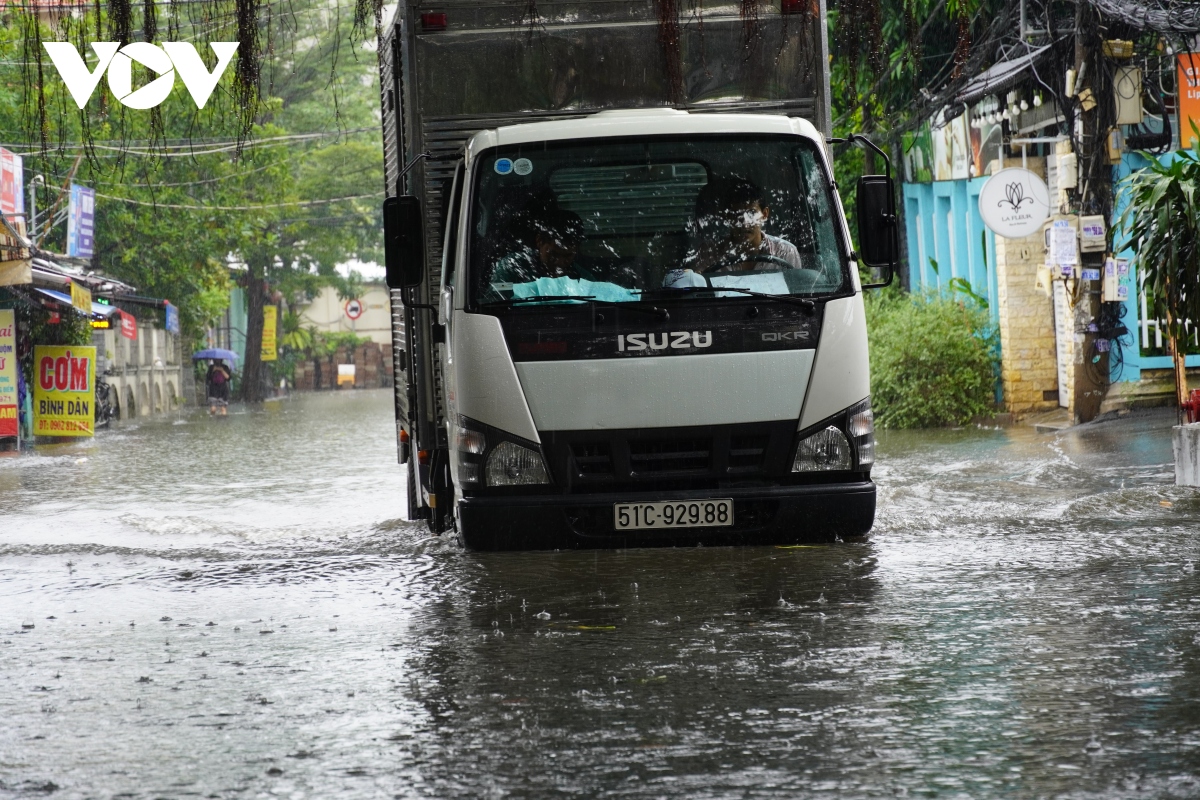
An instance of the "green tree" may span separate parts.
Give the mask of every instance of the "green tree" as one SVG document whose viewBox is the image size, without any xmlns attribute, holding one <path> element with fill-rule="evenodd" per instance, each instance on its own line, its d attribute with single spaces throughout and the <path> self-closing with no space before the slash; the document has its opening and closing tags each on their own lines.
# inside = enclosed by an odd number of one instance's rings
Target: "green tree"
<svg viewBox="0 0 1200 800">
<path fill-rule="evenodd" d="M 1200 139 L 1191 148 L 1177 151 L 1166 165 L 1148 154 L 1149 167 L 1130 176 L 1123 188 L 1127 205 L 1119 220 L 1119 227 L 1135 254 L 1132 263 L 1144 288 L 1152 317 L 1166 320 L 1166 331 L 1173 362 L 1178 405 L 1182 406 L 1188 395 L 1185 361 L 1187 333 L 1184 322 L 1200 319 L 1200 163 Z"/>
<path fill-rule="evenodd" d="M 1008 32 L 1012 3 L 1007 0 L 834 0 L 830 5 L 828 22 L 831 47 L 831 94 L 834 136 L 841 137 L 849 133 L 865 133 L 892 157 L 893 175 L 900 179 L 901 133 L 911 130 L 941 108 L 945 99 L 930 95 L 958 76 L 962 78 L 985 65 L 993 52 L 979 43 L 992 43 L 998 31 Z M 872 154 L 855 147 L 840 147 L 835 150 L 835 168 L 852 232 L 856 230 L 854 194 L 856 175 L 883 173 L 883 167 Z"/>
<path fill-rule="evenodd" d="M 242 396 L 252 401 L 261 398 L 261 304 L 276 290 L 313 296 L 327 283 L 351 292 L 353 283 L 333 268 L 349 259 L 379 260 L 379 198 L 329 202 L 338 198 L 363 196 L 384 183 L 374 111 L 379 107 L 374 54 L 350 42 L 351 20 L 336 8 L 311 1 L 287 8 L 291 24 L 275 31 L 271 56 L 264 60 L 263 85 L 282 96 L 264 95 L 247 140 L 240 115 L 216 112 L 237 97 L 236 73 L 227 70 L 209 103 L 216 111 L 199 113 L 180 83 L 158 111 L 132 111 L 112 102 L 102 87 L 80 112 L 59 80 L 45 81 L 42 91 L 30 92 L 23 71 L 31 41 L 28 20 L 13 26 L 0 25 L 0 129 L 6 142 L 29 141 L 30 102 L 46 107 L 47 140 L 63 142 L 65 147 L 26 155 L 27 174 L 44 173 L 49 187 L 38 200 L 45 211 L 69 180 L 97 189 L 97 253 L 92 267 L 137 286 L 141 293 L 169 298 L 179 309 L 186 339 L 194 345 L 228 303 L 231 274 L 246 288 L 250 304 L 249 347 Z M 43 39 L 72 39 L 109 20 L 86 8 L 37 33 Z M 65 225 L 46 234 L 42 246 L 62 251 Z M 0 20 L 23 20 L 6 10 Z M 154 30 L 142 30 L 148 40 L 154 40 Z"/>
</svg>

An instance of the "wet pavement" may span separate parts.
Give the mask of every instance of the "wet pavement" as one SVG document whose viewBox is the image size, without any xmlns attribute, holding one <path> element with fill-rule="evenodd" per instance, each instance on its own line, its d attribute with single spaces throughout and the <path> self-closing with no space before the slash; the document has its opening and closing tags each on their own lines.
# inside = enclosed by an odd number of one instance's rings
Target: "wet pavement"
<svg viewBox="0 0 1200 800">
<path fill-rule="evenodd" d="M 1200 797 L 1200 494 L 1172 486 L 1169 414 L 1148 414 L 1047 436 L 1026 428 L 882 434 L 877 472 L 880 491 L 877 529 L 866 542 L 802 548 L 722 548 L 494 554 L 468 554 L 402 520 L 403 474 L 395 462 L 388 392 L 316 394 L 215 420 L 198 413 L 120 426 L 89 443 L 47 449 L 0 465 L 0 797 L 100 798 L 795 797 Z"/>
</svg>

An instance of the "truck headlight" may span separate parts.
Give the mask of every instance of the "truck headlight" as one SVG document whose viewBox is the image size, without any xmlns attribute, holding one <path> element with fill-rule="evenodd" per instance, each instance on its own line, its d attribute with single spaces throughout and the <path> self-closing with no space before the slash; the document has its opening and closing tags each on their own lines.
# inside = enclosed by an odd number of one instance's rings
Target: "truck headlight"
<svg viewBox="0 0 1200 800">
<path fill-rule="evenodd" d="M 549 476 L 540 453 L 509 441 L 504 441 L 494 448 L 487 459 L 485 473 L 487 486 L 504 486 L 545 484 L 550 483 Z"/>
<path fill-rule="evenodd" d="M 791 472 L 836 471 L 847 471 L 853 468 L 853 458 L 850 444 L 843 432 L 835 426 L 831 425 L 824 429 L 810 435 L 801 441 L 797 449 Z"/>
<path fill-rule="evenodd" d="M 858 468 L 870 467 L 873 463 L 875 455 L 875 447 L 873 413 L 869 397 L 849 409 L 848 431 L 856 450 Z"/>
<path fill-rule="evenodd" d="M 466 487 L 477 486 L 480 480 L 482 455 L 486 451 L 487 439 L 484 432 L 478 429 L 479 425 L 465 416 L 460 416 L 459 423 L 453 430 L 454 448 L 459 453 L 457 478 L 460 484 Z"/>
</svg>

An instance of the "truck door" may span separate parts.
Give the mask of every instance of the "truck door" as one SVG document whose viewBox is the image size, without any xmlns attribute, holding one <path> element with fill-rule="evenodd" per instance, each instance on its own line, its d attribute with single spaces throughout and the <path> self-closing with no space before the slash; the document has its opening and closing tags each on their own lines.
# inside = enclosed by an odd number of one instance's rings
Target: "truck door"
<svg viewBox="0 0 1200 800">
<path fill-rule="evenodd" d="M 457 245 L 464 166 L 461 160 L 456 167 L 449 191 L 445 193 L 446 205 L 444 217 L 445 221 L 437 321 L 443 332 L 438 354 L 443 378 L 447 383 L 447 397 L 443 399 L 452 425 L 456 416 L 455 389 L 453 383 L 453 334 L 454 288 L 457 272 L 458 252 Z"/>
</svg>

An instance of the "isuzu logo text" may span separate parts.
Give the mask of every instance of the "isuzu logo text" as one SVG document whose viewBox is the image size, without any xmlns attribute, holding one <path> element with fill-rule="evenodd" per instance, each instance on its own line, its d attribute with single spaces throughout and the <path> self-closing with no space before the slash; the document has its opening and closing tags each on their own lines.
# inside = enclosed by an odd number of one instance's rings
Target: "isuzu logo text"
<svg viewBox="0 0 1200 800">
<path fill-rule="evenodd" d="M 712 345 L 711 331 L 706 331 L 702 333 L 695 331 L 682 331 L 658 334 L 652 333 L 638 333 L 626 335 L 618 335 L 618 352 L 651 350 L 656 351 L 670 349 L 706 348 Z"/>
<path fill-rule="evenodd" d="M 238 42 L 211 42 L 210 46 L 217 56 L 217 65 L 210 73 L 193 45 L 187 42 L 165 42 L 160 46 L 144 42 L 129 43 L 123 47 L 117 42 L 94 42 L 91 46 L 98 59 L 95 69 L 90 72 L 74 44 L 67 42 L 44 42 L 47 52 L 79 108 L 83 109 L 107 70 L 108 87 L 124 106 L 136 109 L 151 109 L 162 103 L 170 93 L 177 72 L 199 109 L 203 109 L 238 47 Z M 132 65 L 135 60 L 160 76 L 135 91 L 132 87 Z"/>
</svg>

